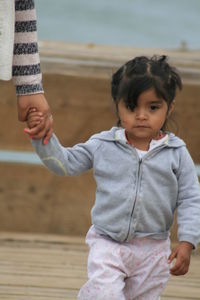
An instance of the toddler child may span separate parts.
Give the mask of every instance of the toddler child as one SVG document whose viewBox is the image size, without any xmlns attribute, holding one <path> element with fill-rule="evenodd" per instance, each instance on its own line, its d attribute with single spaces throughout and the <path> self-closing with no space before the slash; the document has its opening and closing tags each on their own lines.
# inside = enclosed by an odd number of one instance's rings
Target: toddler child
<svg viewBox="0 0 200 300">
<path fill-rule="evenodd" d="M 166 130 L 166 123 L 175 106 L 176 89 L 182 87 L 181 79 L 176 70 L 168 64 L 166 56 L 154 56 L 150 58 L 141 56 L 128 61 L 112 76 L 112 96 L 115 104 L 118 117 L 118 126 L 94 135 L 87 142 L 78 144 L 73 147 L 62 147 L 54 133 L 47 145 L 43 145 L 42 141 L 33 140 L 33 146 L 47 168 L 59 175 L 77 175 L 92 168 L 97 187 L 95 203 L 92 209 L 92 225 L 87 234 L 86 241 L 90 248 L 88 260 L 88 281 L 81 289 L 78 296 L 78 300 L 131 300 L 136 299 L 155 300 L 159 298 L 168 280 L 170 272 L 174 275 L 184 275 L 188 271 L 192 249 L 196 247 L 200 237 L 200 193 L 199 184 L 194 164 L 184 142 L 172 133 Z M 170 253 L 169 231 L 173 222 L 174 214 L 177 209 L 178 237 L 179 245 Z M 31 128 L 41 122 L 42 118 L 34 107 L 29 113 L 27 125 Z M 174 266 L 169 267 L 174 259 L 176 259 Z"/>
</svg>

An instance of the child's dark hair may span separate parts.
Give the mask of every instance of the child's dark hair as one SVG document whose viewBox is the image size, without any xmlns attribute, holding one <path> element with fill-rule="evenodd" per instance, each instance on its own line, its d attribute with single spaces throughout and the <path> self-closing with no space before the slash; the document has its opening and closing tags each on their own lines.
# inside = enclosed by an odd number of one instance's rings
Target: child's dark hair
<svg viewBox="0 0 200 300">
<path fill-rule="evenodd" d="M 140 94 L 145 91 L 153 87 L 158 97 L 164 99 L 167 103 L 169 108 L 176 95 L 176 90 L 178 87 L 181 91 L 182 86 L 182 82 L 180 76 L 175 68 L 169 65 L 167 61 L 167 57 L 165 55 L 161 56 L 156 56 L 156 55 L 150 58 L 143 56 L 137 57 L 131 60 L 126 63 L 113 74 L 112 79 L 112 96 L 117 108 L 119 100 L 123 100 L 127 108 L 133 111 L 137 105 L 137 101 Z"/>
</svg>

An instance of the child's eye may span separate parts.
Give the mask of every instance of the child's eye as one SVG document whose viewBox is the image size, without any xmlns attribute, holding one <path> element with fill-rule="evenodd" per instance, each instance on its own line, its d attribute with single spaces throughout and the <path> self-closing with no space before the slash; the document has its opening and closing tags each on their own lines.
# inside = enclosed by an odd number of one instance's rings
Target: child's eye
<svg viewBox="0 0 200 300">
<path fill-rule="evenodd" d="M 160 108 L 159 107 L 158 105 L 151 105 L 150 108 L 151 111 L 154 111 Z"/>
<path fill-rule="evenodd" d="M 135 106 L 131 105 L 127 105 L 126 107 L 128 111 L 133 112 L 135 108 Z"/>
</svg>

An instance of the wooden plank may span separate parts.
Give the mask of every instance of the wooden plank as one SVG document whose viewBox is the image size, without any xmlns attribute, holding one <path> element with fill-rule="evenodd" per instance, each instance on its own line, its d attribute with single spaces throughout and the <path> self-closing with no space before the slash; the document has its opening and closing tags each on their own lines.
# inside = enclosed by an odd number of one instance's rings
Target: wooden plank
<svg viewBox="0 0 200 300">
<path fill-rule="evenodd" d="M 77 290 L 72 290 L 74 289 L 68 290 L 56 289 L 52 288 L 44 289 L 46 288 L 40 289 L 38 288 L 28 287 L 25 289 L 16 286 L 12 286 L 12 288 L 5 286 L 0 286 L 0 299 L 14 299 L 21 300 L 25 299 L 27 300 L 32 299 L 36 300 L 43 299 L 68 299 L 66 300 L 76 299 L 77 294 Z"/>
<path fill-rule="evenodd" d="M 36 245 L 41 242 L 43 246 L 48 243 L 54 247 L 55 247 L 56 244 L 62 244 L 66 245 L 69 244 L 71 249 L 72 244 L 73 245 L 81 245 L 84 249 L 85 247 L 84 242 L 85 238 L 80 236 L 67 236 L 63 235 L 43 234 L 37 234 L 33 233 L 29 234 L 25 233 L 2 232 L 0 232 L 0 239 L 1 245 L 7 242 L 11 242 L 13 241 L 16 246 L 19 241 L 21 246 L 22 242 L 28 245 L 28 243 L 32 243 L 32 246 Z"/>
<path fill-rule="evenodd" d="M 77 298 L 77 294 L 80 287 L 85 281 L 86 273 L 83 269 L 83 259 L 87 260 L 87 250 L 81 238 L 67 238 L 56 236 L 25 235 L 5 234 L 0 235 L 0 299 L 18 300 L 29 299 L 37 300 L 56 299 L 66 299 L 71 300 Z"/>
<path fill-rule="evenodd" d="M 44 73 L 63 74 L 76 76 L 100 78 L 110 78 L 114 70 L 133 57 L 142 55 L 146 55 L 150 56 L 155 54 L 166 55 L 170 57 L 170 62 L 179 68 L 184 82 L 191 83 L 199 85 L 200 73 L 200 53 L 198 50 L 184 51 L 165 49 L 151 49 L 121 46 L 76 44 L 51 41 L 39 41 L 42 68 Z"/>
<path fill-rule="evenodd" d="M 77 299 L 77 295 L 80 288 L 87 279 L 87 272 L 86 268 L 88 251 L 83 238 L 66 237 L 38 235 L 0 234 L 0 299 L 9 300 L 60 300 L 73 300 Z M 199 253 L 192 255 L 190 271 L 186 276 L 178 277 L 171 277 L 161 299 L 164 300 L 200 300 L 200 257 Z"/>
</svg>

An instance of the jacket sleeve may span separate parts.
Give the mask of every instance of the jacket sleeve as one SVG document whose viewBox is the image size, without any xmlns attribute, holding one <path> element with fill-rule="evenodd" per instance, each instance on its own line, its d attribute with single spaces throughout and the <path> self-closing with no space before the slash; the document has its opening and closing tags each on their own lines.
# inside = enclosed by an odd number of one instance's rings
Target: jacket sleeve
<svg viewBox="0 0 200 300">
<path fill-rule="evenodd" d="M 97 141 L 89 139 L 87 142 L 75 145 L 74 147 L 63 147 L 60 143 L 55 134 L 53 134 L 48 144 L 44 145 L 41 140 L 32 140 L 32 144 L 36 152 L 46 167 L 51 171 L 56 174 L 61 176 L 68 175 L 72 176 L 81 174 L 81 173 L 90 169 L 93 167 L 93 155 L 95 150 L 98 146 Z"/>
<path fill-rule="evenodd" d="M 38 51 L 37 32 L 37 27 L 36 12 L 35 7 L 34 0 L 15 0 L 15 27 L 13 61 L 12 74 L 14 83 L 16 87 L 16 95 L 25 95 L 32 94 L 43 93 L 42 80 L 40 65 L 40 60 Z"/>
<path fill-rule="evenodd" d="M 10 80 L 12 77 L 12 66 L 13 54 L 14 32 L 14 14 L 15 16 L 14 4 L 13 0 L 1 0 L 0 3 L 0 80 Z"/>
<path fill-rule="evenodd" d="M 179 187 L 177 210 L 178 235 L 179 241 L 187 241 L 191 243 L 196 247 L 200 240 L 200 187 L 196 171 L 195 166 L 191 157 L 188 151 L 185 147 L 181 147 L 181 152 L 179 170 L 177 175 L 178 177 L 178 189 Z"/>
</svg>

